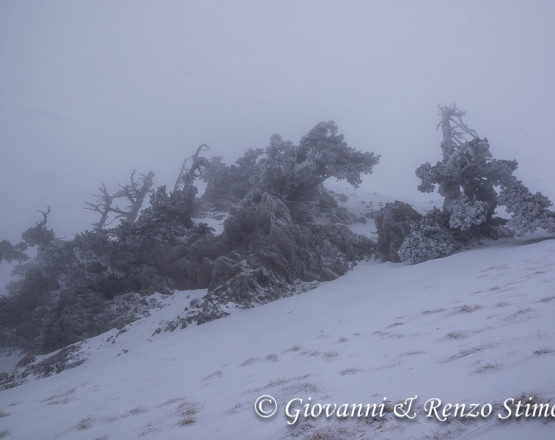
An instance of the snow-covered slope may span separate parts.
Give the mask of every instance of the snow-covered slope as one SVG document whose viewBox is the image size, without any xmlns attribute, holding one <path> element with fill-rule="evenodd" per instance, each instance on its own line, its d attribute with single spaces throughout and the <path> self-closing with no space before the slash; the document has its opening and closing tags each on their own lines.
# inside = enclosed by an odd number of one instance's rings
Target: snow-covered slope
<svg viewBox="0 0 555 440">
<path fill-rule="evenodd" d="M 167 306 L 152 311 L 152 315 L 127 327 L 124 332 L 113 331 L 81 343 L 79 352 L 88 359 L 80 366 L 46 378 L 30 380 L 18 387 L 0 392 L 0 436 L 12 439 L 218 439 L 347 438 L 390 439 L 434 438 L 441 439 L 493 439 L 552 438 L 554 425 L 539 417 L 502 422 L 497 416 L 506 414 L 501 402 L 521 396 L 536 402 L 555 398 L 555 325 L 555 240 L 531 244 L 499 247 L 471 251 L 413 266 L 364 262 L 336 281 L 321 284 L 316 290 L 237 313 L 217 321 L 172 332 L 155 332 L 182 311 L 191 299 L 203 295 L 203 291 L 182 292 L 159 300 Z M 294 426 L 288 426 L 284 406 L 293 398 L 303 399 L 303 404 L 383 403 L 386 398 L 388 406 L 416 395 L 414 420 L 410 421 L 387 411 L 375 421 L 363 418 L 300 418 Z M 442 422 L 426 417 L 424 403 L 434 397 L 446 402 L 492 404 L 492 416 Z M 254 413 L 254 401 L 261 395 L 272 395 L 280 405 L 274 417 L 263 420 Z"/>
</svg>

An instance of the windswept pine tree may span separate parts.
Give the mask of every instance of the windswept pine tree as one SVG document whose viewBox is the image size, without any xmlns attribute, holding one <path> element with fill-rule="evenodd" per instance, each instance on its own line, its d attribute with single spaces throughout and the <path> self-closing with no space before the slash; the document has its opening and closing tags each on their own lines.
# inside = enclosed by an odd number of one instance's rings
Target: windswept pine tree
<svg viewBox="0 0 555 440">
<path fill-rule="evenodd" d="M 461 118 L 466 114 L 454 105 L 447 107 L 440 107 L 441 117 L 440 125 L 443 133 L 443 140 L 441 144 L 443 159 L 432 166 L 428 161 L 416 169 L 416 175 L 422 180 L 418 188 L 421 192 L 433 192 L 437 185 L 439 193 L 444 197 L 443 211 L 448 219 L 450 228 L 461 231 L 465 231 L 481 226 L 489 226 L 496 223 L 493 219 L 498 203 L 498 195 L 495 188 L 510 180 L 517 167 L 517 162 L 495 159 L 490 151 L 488 140 L 479 138 L 476 132 L 465 124 Z"/>
<path fill-rule="evenodd" d="M 415 263 L 447 255 L 458 247 L 485 238 L 495 239 L 510 232 L 520 234 L 542 228 L 549 232 L 555 232 L 555 214 L 547 208 L 552 204 L 542 193 L 532 194 L 525 185 L 513 175 L 518 165 L 516 160 L 504 160 L 493 158 L 487 138 L 482 138 L 463 121 L 464 112 L 460 110 L 454 105 L 440 107 L 441 120 L 438 126 L 442 129 L 443 139 L 441 144 L 442 160 L 433 165 L 427 162 L 417 168 L 416 175 L 422 180 L 418 188 L 421 192 L 433 192 L 437 187 L 438 191 L 444 198 L 442 213 L 431 213 L 425 216 L 419 225 L 414 227 L 398 251 L 401 260 Z M 508 222 L 495 216 L 499 205 L 504 205 L 511 218 Z M 429 233 L 435 229 L 434 235 Z"/>
</svg>

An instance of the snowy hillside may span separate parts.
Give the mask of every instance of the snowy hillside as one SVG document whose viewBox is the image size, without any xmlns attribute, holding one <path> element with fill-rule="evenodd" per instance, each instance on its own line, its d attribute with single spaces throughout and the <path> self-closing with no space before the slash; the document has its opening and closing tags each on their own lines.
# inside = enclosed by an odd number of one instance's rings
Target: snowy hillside
<svg viewBox="0 0 555 440">
<path fill-rule="evenodd" d="M 80 343 L 76 356 L 87 360 L 81 365 L 46 378 L 36 379 L 0 393 L 0 437 L 15 439 L 206 439 L 494 439 L 552 439 L 552 416 L 502 421 L 509 411 L 502 402 L 519 397 L 530 403 L 546 402 L 555 397 L 555 326 L 555 241 L 549 240 L 530 244 L 508 245 L 467 252 L 413 266 L 365 262 L 344 276 L 304 294 L 233 314 L 227 318 L 170 332 L 160 331 L 194 298 L 202 296 L 204 291 L 180 292 L 171 297 L 155 296 L 164 307 L 153 309 L 150 317 L 133 323 L 120 332 L 115 330 Z M 382 418 L 303 417 L 305 408 L 298 400 L 286 416 L 285 407 L 295 397 L 305 404 L 378 404 L 388 401 Z M 426 416 L 425 402 L 436 397 L 444 403 L 490 404 L 493 411 L 489 417 L 440 420 Z M 255 414 L 253 404 L 260 395 L 272 395 L 280 405 L 274 417 L 264 420 Z M 412 421 L 393 415 L 391 405 L 417 395 Z M 296 425 L 288 426 L 297 410 L 301 410 Z M 267 401 L 261 409 L 269 410 Z"/>
</svg>

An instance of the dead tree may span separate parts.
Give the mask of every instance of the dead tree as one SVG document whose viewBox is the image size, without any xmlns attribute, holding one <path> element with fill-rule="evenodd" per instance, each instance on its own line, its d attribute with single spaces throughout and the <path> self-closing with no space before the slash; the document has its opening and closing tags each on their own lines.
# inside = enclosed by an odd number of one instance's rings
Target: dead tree
<svg viewBox="0 0 555 440">
<path fill-rule="evenodd" d="M 98 231 L 102 230 L 106 224 L 111 208 L 112 203 L 116 195 L 111 195 L 108 193 L 104 184 L 99 188 L 100 194 L 90 194 L 97 198 L 95 202 L 85 202 L 85 209 L 86 209 L 100 213 L 101 217 L 98 223 L 95 224 L 95 230 Z"/>
<path fill-rule="evenodd" d="M 101 215 L 99 222 L 95 224 L 95 230 L 99 231 L 112 222 L 119 218 L 130 224 L 134 223 L 143 204 L 145 198 L 152 186 L 154 173 L 151 171 L 146 175 L 142 174 L 138 180 L 135 180 L 136 169 L 132 171 L 130 178 L 130 183 L 125 185 L 118 185 L 121 189 L 114 194 L 108 193 L 104 184 L 99 189 L 101 194 L 91 194 L 96 197 L 96 202 L 85 202 L 85 209 L 97 212 Z M 125 209 L 118 206 L 113 206 L 114 201 L 119 198 L 125 199 L 129 206 Z M 110 222 L 109 219 L 111 213 L 115 215 Z"/>
<path fill-rule="evenodd" d="M 116 214 L 116 218 L 123 218 L 127 223 L 132 224 L 134 223 L 143 204 L 145 198 L 152 186 L 154 173 L 151 171 L 146 175 L 142 174 L 138 181 L 135 180 L 135 176 L 136 170 L 133 170 L 130 177 L 130 184 L 124 185 L 119 185 L 120 189 L 114 196 L 116 198 L 125 198 L 129 203 L 127 210 L 123 210 L 116 206 L 115 208 L 110 208 L 110 211 Z"/>
<path fill-rule="evenodd" d="M 48 218 L 51 212 L 51 207 L 49 206 L 47 206 L 47 210 L 45 211 L 37 210 L 35 211 L 41 214 L 42 214 L 43 219 L 41 221 L 37 221 L 36 223 L 36 227 L 42 228 L 43 227 L 47 224 Z"/>
</svg>

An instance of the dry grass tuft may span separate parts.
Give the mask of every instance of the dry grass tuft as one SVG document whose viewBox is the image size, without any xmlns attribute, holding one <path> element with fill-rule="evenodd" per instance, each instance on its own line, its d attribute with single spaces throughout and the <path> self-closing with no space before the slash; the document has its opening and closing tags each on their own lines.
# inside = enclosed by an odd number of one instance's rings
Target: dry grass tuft
<svg viewBox="0 0 555 440">
<path fill-rule="evenodd" d="M 74 428 L 77 430 L 85 430 L 89 429 L 92 425 L 94 421 L 94 417 L 89 416 L 80 420 L 75 426 Z"/>
<path fill-rule="evenodd" d="M 460 312 L 467 313 L 471 313 L 480 309 L 483 306 L 476 304 L 471 305 L 467 304 L 464 304 L 466 305 L 459 306 L 458 309 Z"/>
<path fill-rule="evenodd" d="M 271 353 L 271 354 L 266 355 L 264 359 L 267 361 L 272 362 L 277 362 L 279 360 L 279 356 L 275 353 Z"/>
</svg>

